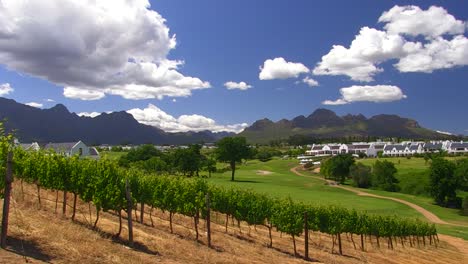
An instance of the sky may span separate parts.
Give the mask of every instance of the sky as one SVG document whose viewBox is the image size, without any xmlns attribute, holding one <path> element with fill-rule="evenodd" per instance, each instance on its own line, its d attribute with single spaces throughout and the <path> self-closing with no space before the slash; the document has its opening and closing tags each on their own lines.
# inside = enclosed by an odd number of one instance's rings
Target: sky
<svg viewBox="0 0 468 264">
<path fill-rule="evenodd" d="M 60 102 L 77 114 L 95 116 L 103 112 L 128 111 L 140 122 L 161 128 L 168 132 L 209 130 L 238 132 L 258 119 L 267 118 L 276 121 L 301 115 L 308 115 L 318 108 L 327 108 L 340 115 L 361 113 L 368 117 L 378 114 L 395 114 L 417 120 L 422 126 L 435 130 L 468 135 L 468 1 L 305 1 L 240 0 L 234 1 L 202 0 L 197 1 L 165 0 L 158 1 L 128 0 L 101 1 L 97 0 L 0 0 L 0 95 L 34 107 L 49 108 Z"/>
</svg>

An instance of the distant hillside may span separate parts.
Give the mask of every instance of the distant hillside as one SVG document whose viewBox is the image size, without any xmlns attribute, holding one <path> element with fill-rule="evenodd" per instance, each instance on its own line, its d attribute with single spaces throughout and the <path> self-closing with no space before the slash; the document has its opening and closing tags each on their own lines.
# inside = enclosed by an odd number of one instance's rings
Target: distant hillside
<svg viewBox="0 0 468 264">
<path fill-rule="evenodd" d="M 103 113 L 95 118 L 87 117 L 80 117 L 74 113 L 70 113 L 64 105 L 59 104 L 49 109 L 40 109 L 21 104 L 11 99 L 0 98 L 0 120 L 7 119 L 5 125 L 7 130 L 14 130 L 17 138 L 22 142 L 65 142 L 81 140 L 89 144 L 120 144 L 124 143 L 135 144 L 153 143 L 154 144 L 183 144 L 205 142 L 213 142 L 221 138 L 233 134 L 224 132 L 218 133 L 212 133 L 211 131 L 176 133 L 168 133 L 155 127 L 142 124 L 135 120 L 133 116 L 125 111 L 115 112 L 109 114 Z"/>
<path fill-rule="evenodd" d="M 383 114 L 374 116 L 368 119 L 361 114 L 353 115 L 337 116 L 333 111 L 325 109 L 318 109 L 310 115 L 306 117 L 302 115 L 296 117 L 291 120 L 283 119 L 277 122 L 274 122 L 266 118 L 257 121 L 243 131 L 239 136 L 245 136 L 250 143 L 267 143 L 273 140 L 287 139 L 291 136 L 296 135 L 303 135 L 318 138 L 366 137 L 368 136 L 379 137 L 395 137 L 420 139 L 445 138 L 450 138 L 451 136 L 438 133 L 420 126 L 417 121 L 395 115 L 387 115 Z"/>
</svg>

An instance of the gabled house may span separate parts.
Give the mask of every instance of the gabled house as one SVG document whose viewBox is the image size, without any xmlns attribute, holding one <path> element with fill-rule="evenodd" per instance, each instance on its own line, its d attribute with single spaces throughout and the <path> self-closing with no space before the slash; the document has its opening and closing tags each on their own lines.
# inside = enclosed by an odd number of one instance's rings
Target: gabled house
<svg viewBox="0 0 468 264">
<path fill-rule="evenodd" d="M 447 148 L 447 152 L 450 154 L 461 154 L 468 153 L 468 142 L 452 142 L 448 144 Z"/>
<path fill-rule="evenodd" d="M 77 141 L 79 142 L 75 142 L 53 143 L 49 143 L 45 145 L 44 149 L 47 150 L 53 150 L 57 153 L 64 155 L 68 157 L 72 156 L 77 155 L 81 157 L 98 157 L 99 155 L 97 149 L 93 147 L 89 147 L 81 141 Z"/>
<path fill-rule="evenodd" d="M 442 149 L 443 144 L 442 143 L 432 142 L 428 142 L 430 143 L 425 143 L 423 147 L 424 148 L 424 152 L 429 152 L 431 153 L 436 152 L 440 152 L 443 148 Z"/>
<path fill-rule="evenodd" d="M 30 151 L 39 151 L 40 149 L 40 147 L 38 143 L 36 142 L 32 142 L 34 143 L 18 143 L 18 146 L 22 148 L 23 150 Z"/>
<path fill-rule="evenodd" d="M 388 156 L 402 156 L 411 155 L 411 152 L 408 146 L 407 145 L 397 144 L 386 144 L 383 149 L 383 155 Z"/>
<path fill-rule="evenodd" d="M 409 150 L 411 155 L 424 153 L 424 151 L 423 144 L 412 144 L 409 146 Z"/>
</svg>

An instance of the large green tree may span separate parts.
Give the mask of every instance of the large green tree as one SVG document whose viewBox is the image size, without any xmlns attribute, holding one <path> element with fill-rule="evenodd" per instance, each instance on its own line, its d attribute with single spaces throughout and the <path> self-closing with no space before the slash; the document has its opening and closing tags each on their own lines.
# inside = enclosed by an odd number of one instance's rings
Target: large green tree
<svg viewBox="0 0 468 264">
<path fill-rule="evenodd" d="M 441 157 L 437 157 L 432 160 L 430 167 L 430 194 L 434 199 L 436 203 L 442 206 L 457 206 L 456 201 L 456 191 L 460 183 L 459 179 L 455 176 L 456 164 L 452 162 Z"/>
<path fill-rule="evenodd" d="M 367 166 L 361 163 L 353 164 L 350 168 L 350 176 L 352 177 L 353 181 L 353 185 L 360 188 L 368 188 L 372 185 L 371 182 L 371 177 L 372 175 L 370 166 Z"/>
<path fill-rule="evenodd" d="M 321 171 L 326 178 L 330 178 L 338 182 L 343 183 L 348 175 L 349 177 L 350 168 L 355 162 L 353 157 L 349 154 L 341 154 L 335 156 L 328 159 L 323 163 L 321 167 Z"/>
<path fill-rule="evenodd" d="M 373 167 L 373 172 L 372 185 L 377 188 L 382 190 L 394 192 L 399 191 L 399 187 L 398 185 L 399 181 L 395 177 L 397 170 L 392 162 L 385 160 L 381 161 L 377 160 Z"/>
<path fill-rule="evenodd" d="M 219 161 L 229 163 L 231 170 L 231 181 L 234 181 L 234 177 L 236 168 L 236 162 L 240 162 L 244 159 L 247 159 L 251 157 L 251 150 L 249 146 L 246 141 L 246 137 L 225 137 L 217 142 L 216 156 Z"/>
</svg>

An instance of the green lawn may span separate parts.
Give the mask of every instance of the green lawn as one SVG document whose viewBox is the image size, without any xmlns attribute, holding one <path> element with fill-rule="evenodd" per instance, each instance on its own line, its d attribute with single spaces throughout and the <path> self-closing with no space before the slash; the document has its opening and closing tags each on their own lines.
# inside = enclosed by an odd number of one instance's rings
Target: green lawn
<svg viewBox="0 0 468 264">
<path fill-rule="evenodd" d="M 238 167 L 235 177 L 236 181 L 231 182 L 230 171 L 222 173 L 214 173 L 208 181 L 225 186 L 235 186 L 252 189 L 256 191 L 279 197 L 290 197 L 295 200 L 320 205 L 336 205 L 370 213 L 392 215 L 398 215 L 406 217 L 418 217 L 422 219 L 421 215 L 412 209 L 402 204 L 396 202 L 368 197 L 360 197 L 348 191 L 327 186 L 324 182 L 316 179 L 297 176 L 289 171 L 290 168 L 299 164 L 297 160 L 292 159 L 290 160 L 273 160 L 265 163 L 258 161 L 248 161 L 247 164 Z M 257 174 L 258 170 L 268 171 L 273 173 L 266 175 L 261 175 Z"/>
<path fill-rule="evenodd" d="M 390 158 L 378 159 L 381 160 L 387 160 L 395 164 L 395 166 L 397 169 L 396 178 L 400 181 L 399 185 L 402 193 L 412 194 L 417 195 L 428 196 L 428 192 L 429 180 L 428 172 L 429 164 L 422 158 L 414 158 L 408 159 L 404 157 L 400 157 L 398 158 Z M 371 166 L 374 164 L 377 159 L 363 159 L 358 161 L 366 165 Z"/>
<path fill-rule="evenodd" d="M 281 160 L 277 159 L 268 162 L 250 161 L 238 167 L 235 176 L 236 181 L 231 182 L 231 172 L 227 171 L 223 173 L 214 173 L 209 180 L 210 182 L 225 186 L 235 186 L 250 189 L 278 197 L 290 197 L 295 200 L 318 205 L 336 205 L 351 209 L 355 209 L 359 211 L 363 211 L 374 214 L 391 215 L 397 215 L 403 217 L 411 217 L 426 220 L 423 216 L 413 209 L 403 204 L 389 200 L 367 197 L 361 197 L 351 192 L 325 185 L 323 181 L 316 179 L 297 176 L 289 171 L 290 168 L 298 165 L 298 161 L 293 159 L 287 160 Z M 385 196 L 389 196 L 403 199 L 415 203 L 439 216 L 442 219 L 454 223 L 468 225 L 468 217 L 460 216 L 458 210 L 445 208 L 440 207 L 431 203 L 431 198 L 398 193 L 391 193 L 383 191 L 369 190 L 369 192 Z M 468 240 L 468 227 L 462 227 L 442 225 L 437 225 L 439 232 L 463 238 Z M 410 171 L 412 163 L 415 167 L 421 166 L 421 161 L 416 159 L 405 162 L 400 162 L 399 166 L 405 167 Z M 265 175 L 261 175 L 256 172 L 259 170 L 268 171 L 273 173 Z M 424 160 L 422 160 L 422 165 L 424 165 Z"/>
<path fill-rule="evenodd" d="M 105 151 L 101 151 L 100 154 L 101 158 L 107 158 L 111 160 L 117 160 L 122 156 L 126 154 L 128 152 L 121 152 Z"/>
</svg>

